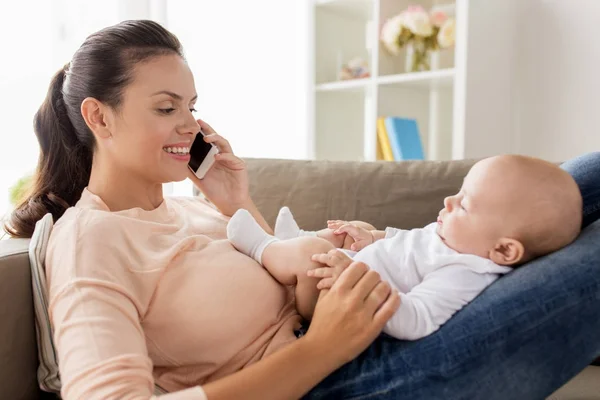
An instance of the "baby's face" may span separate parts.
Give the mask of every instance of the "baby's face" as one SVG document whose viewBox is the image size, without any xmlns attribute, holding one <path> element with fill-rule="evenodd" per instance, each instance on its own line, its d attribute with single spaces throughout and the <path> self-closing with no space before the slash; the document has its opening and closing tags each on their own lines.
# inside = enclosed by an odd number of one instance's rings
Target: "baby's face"
<svg viewBox="0 0 600 400">
<path fill-rule="evenodd" d="M 460 190 L 457 194 L 447 197 L 444 201 L 444 208 L 440 211 L 437 222 L 437 233 L 448 246 L 456 251 L 466 254 L 472 254 L 488 258 L 489 253 L 504 233 L 511 230 L 511 225 L 517 225 L 517 218 L 528 218 L 519 212 L 520 204 L 517 193 L 521 183 L 512 178 L 509 182 L 498 166 L 484 162 L 475 164 L 466 177 Z"/>
<path fill-rule="evenodd" d="M 509 155 L 491 157 L 478 162 L 470 169 L 458 194 L 446 198 L 438 219 L 437 233 L 449 247 L 460 253 L 478 255 L 503 265 L 514 265 L 557 250 L 575 240 L 581 228 L 582 199 L 579 188 L 571 176 L 552 163 L 526 156 Z"/>
</svg>

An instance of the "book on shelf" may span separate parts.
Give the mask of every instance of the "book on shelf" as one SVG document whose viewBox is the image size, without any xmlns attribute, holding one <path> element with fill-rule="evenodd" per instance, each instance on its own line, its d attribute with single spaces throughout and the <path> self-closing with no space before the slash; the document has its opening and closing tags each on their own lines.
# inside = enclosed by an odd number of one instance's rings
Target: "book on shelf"
<svg viewBox="0 0 600 400">
<path fill-rule="evenodd" d="M 382 148 L 380 143 L 378 139 L 377 141 L 376 152 L 376 160 L 384 160 L 384 158 Z"/>
<path fill-rule="evenodd" d="M 379 117 L 377 120 L 377 142 L 378 146 L 381 150 L 381 156 L 380 160 L 393 161 L 394 159 L 393 153 L 391 147 L 391 145 L 386 131 L 385 122 L 383 117 Z"/>
<path fill-rule="evenodd" d="M 416 160 L 424 160 L 424 153 L 417 122 L 415 119 L 396 117 L 379 117 L 377 120 L 377 131 L 378 159 L 386 160 L 391 161 Z"/>
</svg>

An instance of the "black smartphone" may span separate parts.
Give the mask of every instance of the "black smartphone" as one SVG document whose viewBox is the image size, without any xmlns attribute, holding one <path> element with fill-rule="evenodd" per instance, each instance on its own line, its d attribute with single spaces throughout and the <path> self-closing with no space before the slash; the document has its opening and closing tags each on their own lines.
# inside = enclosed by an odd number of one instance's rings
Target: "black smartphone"
<svg viewBox="0 0 600 400">
<path fill-rule="evenodd" d="M 203 140 L 204 134 L 201 130 L 196 136 L 194 141 L 190 149 L 190 161 L 188 162 L 188 166 L 193 173 L 200 179 L 203 179 L 205 175 L 213 164 L 215 160 L 214 156 L 218 153 L 217 147 L 210 143 L 207 143 Z"/>
</svg>

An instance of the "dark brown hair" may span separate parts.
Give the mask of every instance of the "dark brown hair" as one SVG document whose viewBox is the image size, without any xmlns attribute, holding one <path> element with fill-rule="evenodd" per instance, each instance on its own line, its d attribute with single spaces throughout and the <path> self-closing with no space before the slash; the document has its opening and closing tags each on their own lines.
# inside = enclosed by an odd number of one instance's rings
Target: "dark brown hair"
<svg viewBox="0 0 600 400">
<path fill-rule="evenodd" d="M 61 217 L 67 208 L 74 205 L 80 198 L 83 190 L 89 182 L 95 145 L 95 138 L 83 119 L 80 108 L 84 98 L 92 97 L 116 110 L 121 105 L 123 89 L 133 80 L 133 67 L 156 56 L 168 54 L 177 54 L 183 57 L 183 51 L 178 38 L 157 23 L 149 20 L 133 20 L 119 23 L 90 35 L 75 53 L 70 63 L 56 73 L 51 81 L 47 96 L 34 117 L 34 129 L 41 149 L 35 174 L 30 191 L 12 213 L 4 228 L 12 237 L 31 237 L 37 221 L 50 211 L 55 222 Z"/>
</svg>

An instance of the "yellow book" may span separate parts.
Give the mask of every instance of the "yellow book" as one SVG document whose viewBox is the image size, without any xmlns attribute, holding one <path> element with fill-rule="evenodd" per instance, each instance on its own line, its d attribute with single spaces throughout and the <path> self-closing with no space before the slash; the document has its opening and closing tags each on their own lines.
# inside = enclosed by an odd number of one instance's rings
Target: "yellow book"
<svg viewBox="0 0 600 400">
<path fill-rule="evenodd" d="M 382 149 L 380 141 L 377 138 L 376 155 L 376 159 L 377 161 L 384 160 L 383 152 Z"/>
<path fill-rule="evenodd" d="M 384 160 L 389 161 L 394 161 L 393 153 L 391 147 L 387 132 L 385 125 L 385 117 L 378 117 L 377 122 L 377 135 L 378 147 L 381 147 L 381 152 Z"/>
</svg>

